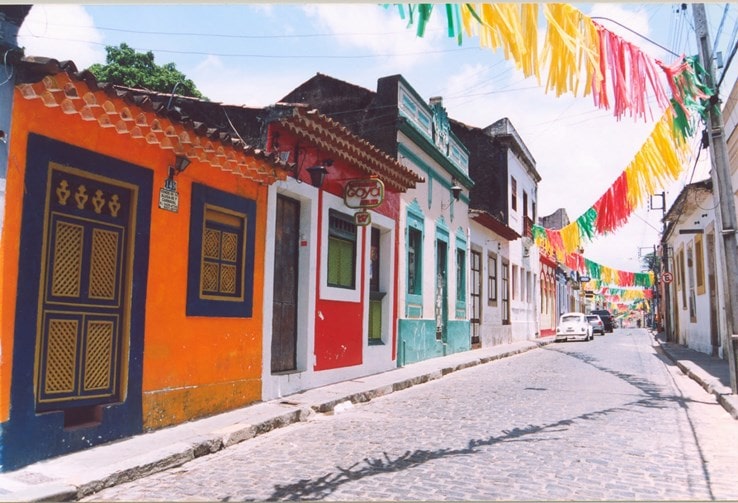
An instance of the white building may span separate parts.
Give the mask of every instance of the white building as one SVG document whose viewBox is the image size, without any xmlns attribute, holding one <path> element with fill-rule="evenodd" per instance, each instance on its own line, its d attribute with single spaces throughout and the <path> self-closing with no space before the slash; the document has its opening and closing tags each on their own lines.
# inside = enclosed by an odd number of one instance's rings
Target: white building
<svg viewBox="0 0 738 503">
<path fill-rule="evenodd" d="M 720 249 L 716 240 L 720 238 L 715 219 L 715 205 L 712 189 L 712 181 L 708 179 L 686 185 L 664 217 L 667 227 L 663 238 L 669 249 L 669 267 L 673 280 L 668 284 L 670 305 L 667 309 L 671 317 L 669 321 L 671 339 L 690 348 L 709 354 L 722 356 L 720 334 L 726 331 L 726 316 L 724 303 L 720 300 L 725 297 L 721 282 L 724 268 L 721 264 Z"/>
<path fill-rule="evenodd" d="M 481 308 L 476 314 L 472 306 L 472 334 L 478 329 L 483 345 L 486 340 L 493 344 L 534 338 L 540 336 L 540 268 L 539 251 L 532 241 L 532 226 L 537 217 L 537 185 L 541 178 L 536 169 L 535 160 L 509 120 L 504 118 L 483 129 L 452 121 L 452 129 L 470 151 L 469 171 L 474 183 L 471 193 L 470 208 L 472 220 L 478 225 L 472 225 L 472 250 L 480 254 L 479 272 L 472 270 L 472 274 L 487 279 L 488 287 L 480 289 Z M 486 302 L 482 296 L 486 292 Z"/>
</svg>

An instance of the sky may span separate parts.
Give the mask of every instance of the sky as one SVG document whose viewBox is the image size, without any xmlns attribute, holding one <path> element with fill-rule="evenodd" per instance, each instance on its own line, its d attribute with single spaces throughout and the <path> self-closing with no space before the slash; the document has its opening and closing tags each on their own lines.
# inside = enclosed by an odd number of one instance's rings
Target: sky
<svg viewBox="0 0 738 503">
<path fill-rule="evenodd" d="M 590 208 L 623 172 L 653 130 L 653 123 L 626 117 L 616 121 L 611 111 L 596 109 L 590 97 L 549 94 L 534 78 L 525 78 L 502 53 L 481 47 L 477 37 L 465 38 L 461 45 L 446 35 L 444 11 L 436 6 L 425 35 L 419 38 L 395 6 L 368 3 L 110 4 L 35 4 L 19 32 L 18 41 L 27 54 L 74 61 L 79 70 L 105 61 L 105 46 L 116 46 L 123 42 L 139 51 L 153 51 L 157 65 L 173 62 L 210 101 L 249 106 L 268 106 L 317 73 L 322 73 L 374 91 L 379 78 L 400 73 L 425 100 L 440 95 L 450 117 L 473 126 L 484 127 L 504 117 L 509 118 L 536 161 L 536 168 L 542 178 L 538 188 L 538 216 L 544 216 L 564 207 L 572 222 Z M 572 3 L 576 8 L 632 43 L 653 58 L 670 64 L 676 60 L 674 54 L 697 54 L 691 7 L 683 11 L 680 4 L 658 3 Z M 641 256 L 654 250 L 662 227 L 661 198 L 655 198 L 653 210 L 647 202 L 631 216 L 629 222 L 612 233 L 585 243 L 585 257 L 602 265 L 623 271 L 640 272 L 643 268 Z M 725 61 L 735 41 L 738 18 L 738 4 L 707 3 L 709 35 Z M 698 140 L 694 138 L 689 158 L 679 179 L 664 190 L 667 210 L 686 184 L 709 177 L 709 157 L 706 150 L 698 156 Z M 735 80 L 736 62 L 728 70 L 721 92 L 726 98 Z M 662 112 L 654 106 L 653 114 L 657 119 Z"/>
</svg>

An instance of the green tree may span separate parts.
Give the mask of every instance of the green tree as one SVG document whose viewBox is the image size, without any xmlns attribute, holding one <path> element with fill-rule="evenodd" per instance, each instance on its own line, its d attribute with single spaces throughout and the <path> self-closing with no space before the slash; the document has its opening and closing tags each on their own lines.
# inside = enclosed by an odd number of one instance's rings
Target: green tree
<svg viewBox="0 0 738 503">
<path fill-rule="evenodd" d="M 644 269 L 648 271 L 652 271 L 656 274 L 660 274 L 661 265 L 661 261 L 659 256 L 655 252 L 651 252 L 642 257 L 642 262 Z"/>
<path fill-rule="evenodd" d="M 154 54 L 150 51 L 143 53 L 137 52 L 125 43 L 121 43 L 119 47 L 111 46 L 106 46 L 106 64 L 94 64 L 87 69 L 100 81 L 130 87 L 141 88 L 164 93 L 173 93 L 176 85 L 176 94 L 205 99 L 193 82 L 177 69 L 174 63 L 169 63 L 159 66 L 154 61 Z"/>
</svg>

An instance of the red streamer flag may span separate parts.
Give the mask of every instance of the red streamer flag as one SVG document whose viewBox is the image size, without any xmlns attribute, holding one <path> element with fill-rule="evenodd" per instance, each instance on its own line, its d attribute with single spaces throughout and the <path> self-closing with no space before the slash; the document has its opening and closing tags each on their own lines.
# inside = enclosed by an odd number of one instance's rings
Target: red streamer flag
<svg viewBox="0 0 738 503">
<path fill-rule="evenodd" d="M 597 215 L 596 228 L 600 234 L 608 233 L 625 223 L 633 210 L 628 200 L 628 189 L 626 172 L 624 171 L 613 184 L 594 205 Z"/>
</svg>

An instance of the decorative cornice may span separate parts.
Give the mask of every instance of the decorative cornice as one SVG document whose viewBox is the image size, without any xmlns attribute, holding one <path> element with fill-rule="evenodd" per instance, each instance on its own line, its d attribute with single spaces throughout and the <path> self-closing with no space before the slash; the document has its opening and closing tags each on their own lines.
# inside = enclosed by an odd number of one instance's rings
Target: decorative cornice
<svg viewBox="0 0 738 503">
<path fill-rule="evenodd" d="M 370 175 L 376 176 L 395 191 L 402 192 L 415 187 L 417 183 L 423 183 L 425 179 L 370 143 L 354 134 L 347 128 L 340 123 L 320 113 L 316 110 L 306 110 L 302 107 L 294 107 L 292 115 L 280 119 L 278 123 L 297 137 L 309 141 Z"/>
</svg>

